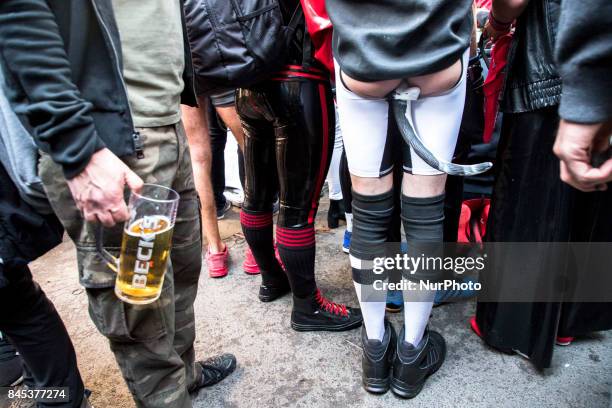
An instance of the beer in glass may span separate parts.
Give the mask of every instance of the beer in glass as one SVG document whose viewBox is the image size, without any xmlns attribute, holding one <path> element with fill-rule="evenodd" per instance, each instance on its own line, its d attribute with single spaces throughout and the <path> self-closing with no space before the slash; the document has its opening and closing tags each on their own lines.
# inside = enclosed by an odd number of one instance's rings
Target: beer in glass
<svg viewBox="0 0 612 408">
<path fill-rule="evenodd" d="M 146 304 L 154 302 L 160 296 L 169 259 L 172 243 L 172 237 L 179 197 L 175 191 L 162 186 L 151 184 L 145 184 L 140 193 L 131 192 L 128 207 L 130 218 L 125 222 L 119 259 L 112 257 L 115 267 L 109 262 L 109 267 L 118 271 L 115 286 L 115 293 L 123 301 L 133 304 Z M 102 249 L 103 255 L 107 259 L 110 254 Z"/>
</svg>

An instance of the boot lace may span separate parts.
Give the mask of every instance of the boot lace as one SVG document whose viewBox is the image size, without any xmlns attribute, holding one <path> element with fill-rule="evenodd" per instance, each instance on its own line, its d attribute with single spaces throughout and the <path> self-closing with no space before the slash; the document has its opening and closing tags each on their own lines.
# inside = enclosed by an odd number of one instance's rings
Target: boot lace
<svg viewBox="0 0 612 408">
<path fill-rule="evenodd" d="M 345 317 L 348 316 L 348 311 L 345 305 L 336 303 L 330 301 L 322 295 L 318 288 L 316 292 L 315 298 L 320 307 L 328 312 L 332 313 L 336 315 L 341 315 Z"/>
</svg>

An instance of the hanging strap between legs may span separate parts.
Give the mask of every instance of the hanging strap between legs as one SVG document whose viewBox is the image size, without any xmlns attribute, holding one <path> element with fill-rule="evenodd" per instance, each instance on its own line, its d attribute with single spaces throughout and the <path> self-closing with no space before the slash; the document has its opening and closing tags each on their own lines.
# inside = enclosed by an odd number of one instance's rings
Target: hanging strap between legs
<svg viewBox="0 0 612 408">
<path fill-rule="evenodd" d="M 413 120 L 412 113 L 412 102 L 418 100 L 420 93 L 420 89 L 416 87 L 402 89 L 398 88 L 392 95 L 389 102 L 392 105 L 393 113 L 403 138 L 421 159 L 430 166 L 449 175 L 460 176 L 470 176 L 483 173 L 489 170 L 493 165 L 491 162 L 486 162 L 468 165 L 462 165 L 449 162 L 437 158 L 424 144 L 416 131 Z"/>
</svg>

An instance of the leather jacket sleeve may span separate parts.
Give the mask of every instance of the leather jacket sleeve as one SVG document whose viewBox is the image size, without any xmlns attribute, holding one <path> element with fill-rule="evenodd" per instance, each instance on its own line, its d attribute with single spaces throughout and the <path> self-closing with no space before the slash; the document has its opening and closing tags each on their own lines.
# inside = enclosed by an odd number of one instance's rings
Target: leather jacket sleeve
<svg viewBox="0 0 612 408">
<path fill-rule="evenodd" d="M 0 5 L 0 66 L 4 69 L 8 83 L 7 95 L 17 114 L 27 117 L 27 123 L 39 148 L 50 154 L 54 161 L 62 165 L 66 178 L 72 178 L 81 172 L 95 152 L 104 147 L 104 143 L 97 134 L 91 114 L 92 105 L 81 97 L 80 93 L 72 79 L 70 65 L 63 41 L 53 12 L 45 0 L 1 0 Z"/>
<path fill-rule="evenodd" d="M 562 93 L 559 113 L 562 118 L 572 122 L 585 123 L 593 123 L 604 122 L 612 119 L 612 2 L 608 0 L 562 0 L 558 37 L 555 54 L 562 80 Z"/>
</svg>

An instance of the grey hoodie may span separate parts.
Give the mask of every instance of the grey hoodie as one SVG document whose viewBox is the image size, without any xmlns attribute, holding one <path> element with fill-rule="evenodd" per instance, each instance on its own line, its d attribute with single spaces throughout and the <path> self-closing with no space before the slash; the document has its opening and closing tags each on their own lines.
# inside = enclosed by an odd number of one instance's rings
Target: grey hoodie
<svg viewBox="0 0 612 408">
<path fill-rule="evenodd" d="M 50 214 L 52 211 L 45 194 L 41 181 L 38 176 L 37 167 L 39 155 L 37 147 L 32 137 L 26 130 L 13 111 L 3 91 L 4 79 L 0 70 L 0 159 L 10 177 L 19 190 L 21 198 L 42 214 Z"/>
</svg>

